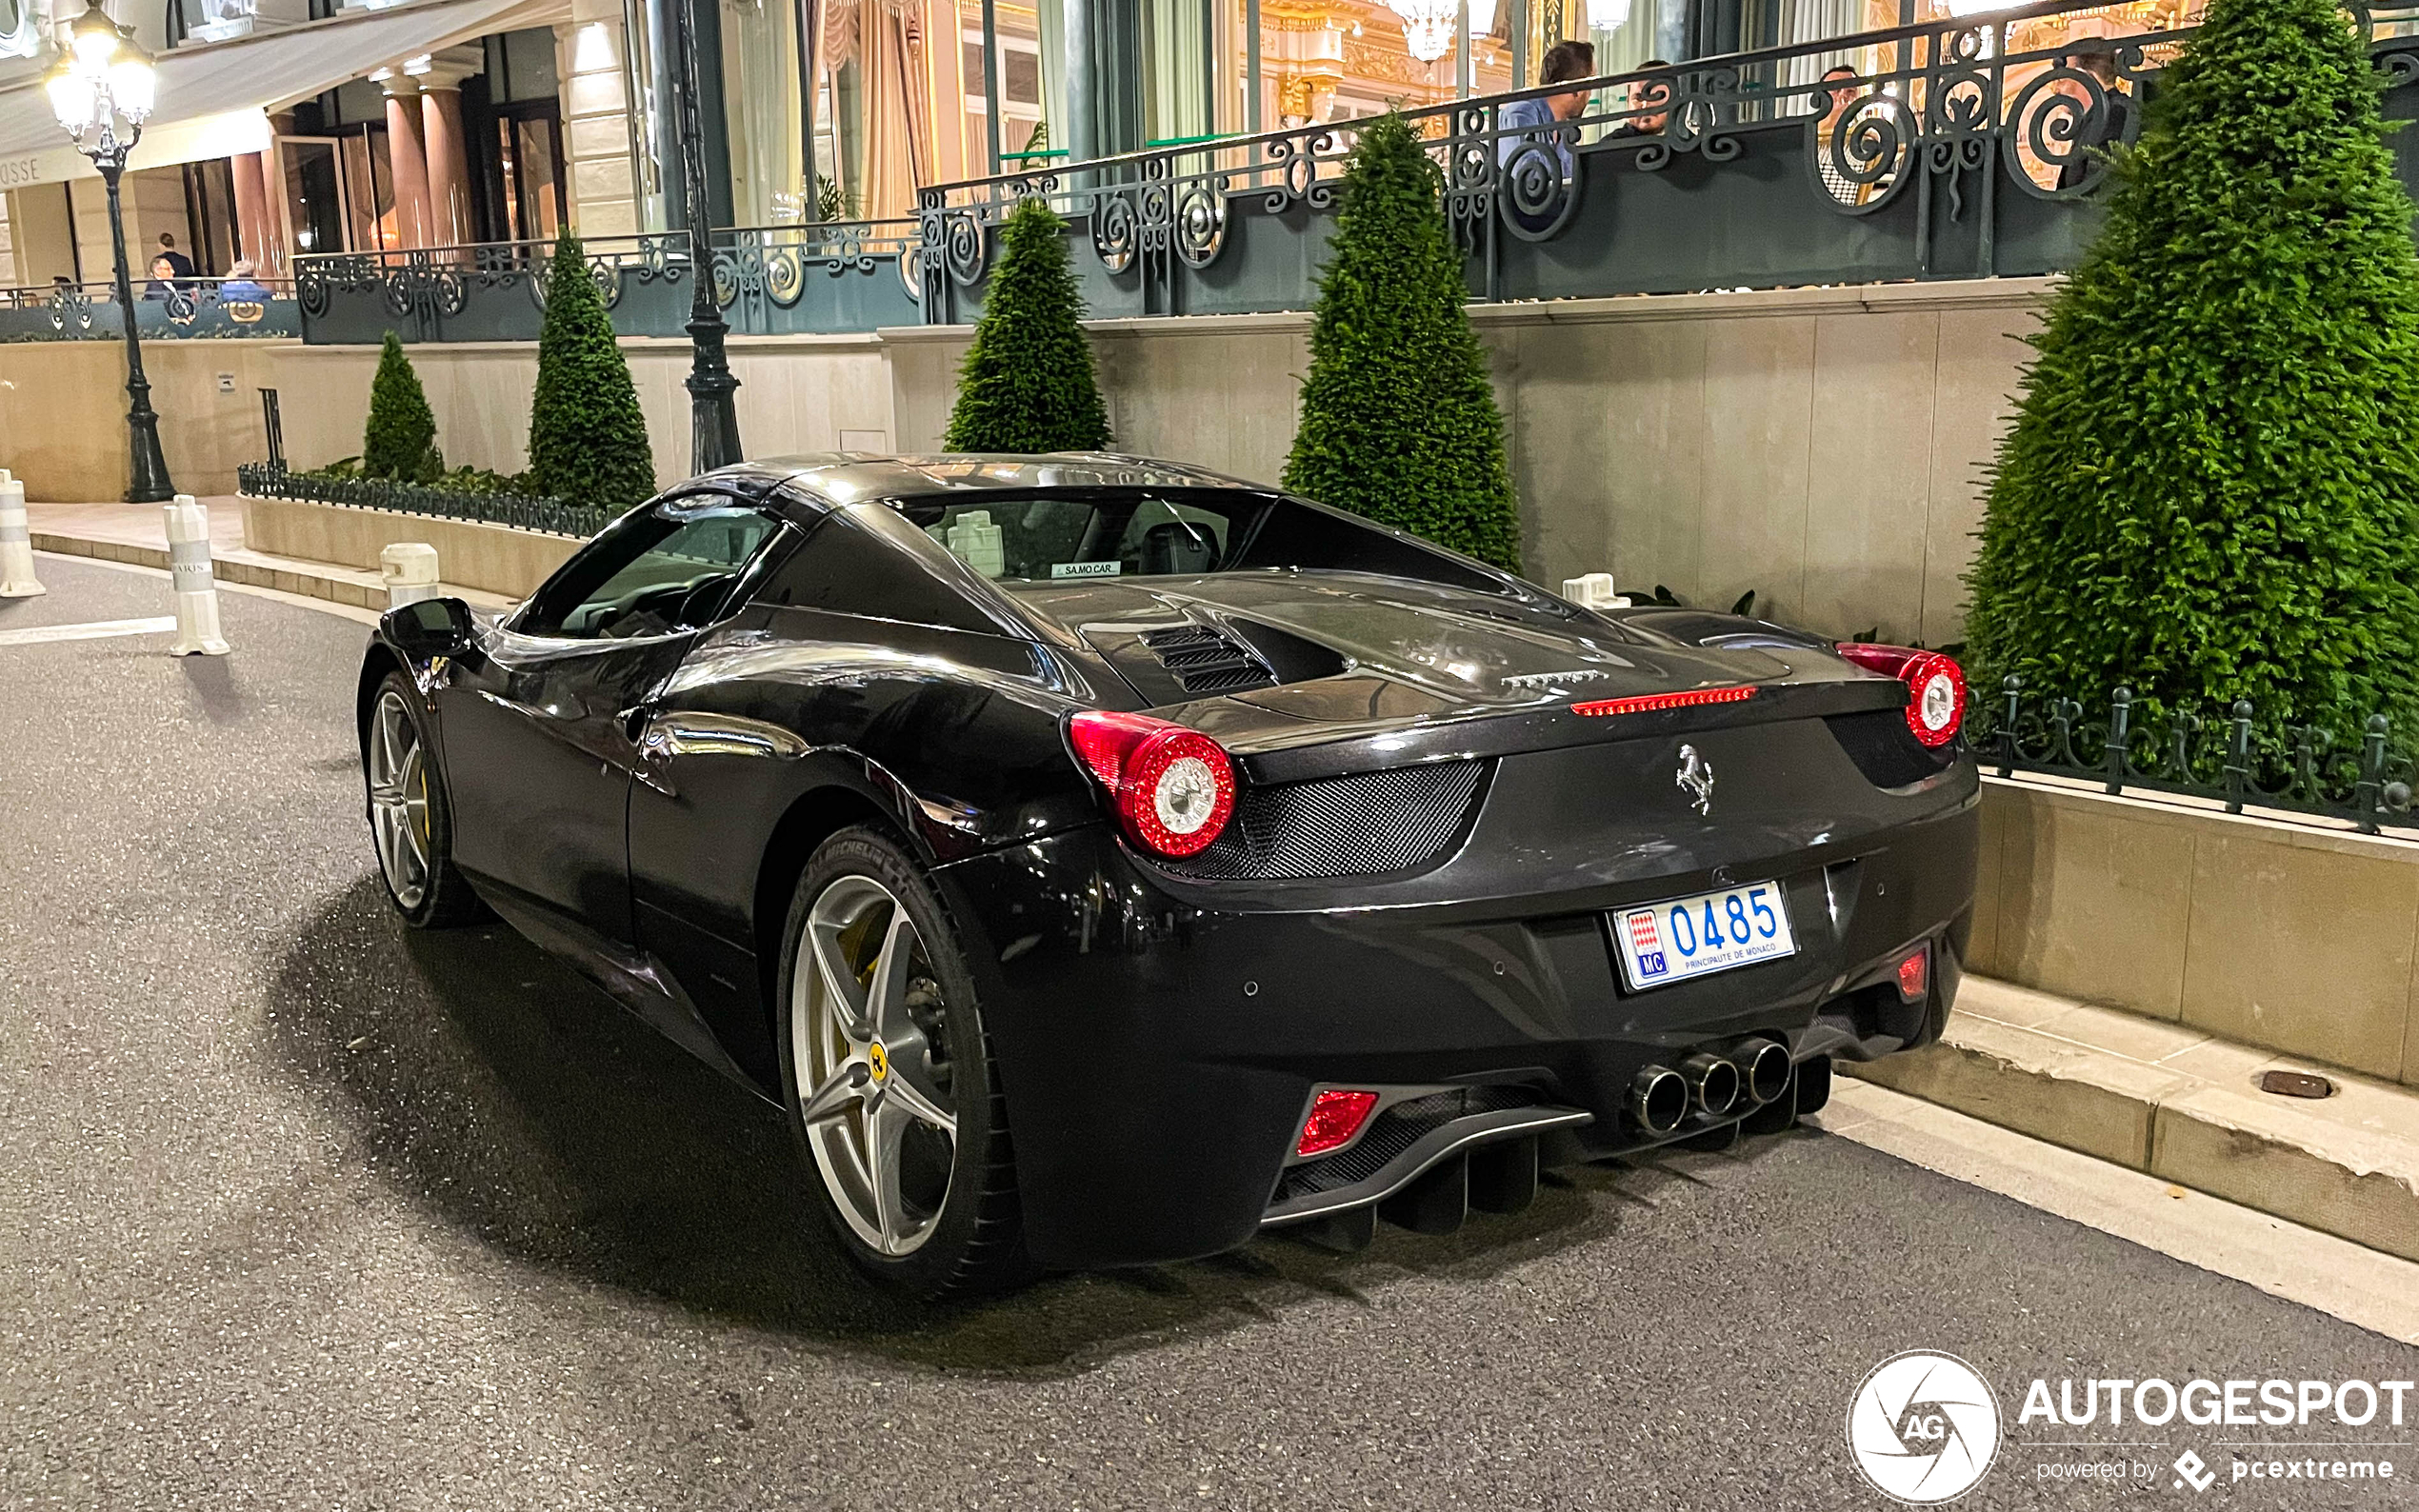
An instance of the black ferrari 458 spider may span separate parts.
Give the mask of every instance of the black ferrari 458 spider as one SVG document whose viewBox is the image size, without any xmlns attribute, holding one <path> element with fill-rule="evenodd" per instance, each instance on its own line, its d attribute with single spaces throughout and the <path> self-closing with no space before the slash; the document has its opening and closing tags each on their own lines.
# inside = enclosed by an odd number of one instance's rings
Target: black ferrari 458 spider
<svg viewBox="0 0 2419 1512">
<path fill-rule="evenodd" d="M 1978 774 L 1958 735 L 1967 693 L 1953 661 L 1905 647 L 1838 645 L 1764 622 L 1665 607 L 1585 610 L 1496 569 L 1282 492 L 1144 459 L 1067 457 L 792 458 L 707 474 L 618 519 L 500 620 L 436 599 L 385 616 L 358 685 L 369 808 L 383 875 L 405 920 L 428 927 L 496 913 L 731 1078 L 787 1109 L 841 1242 L 874 1275 L 924 1295 L 1007 1285 L 1035 1271 L 1200 1257 L 1287 1227 L 1334 1246 L 1366 1242 L 1378 1216 L 1430 1232 L 1528 1202 L 1541 1167 L 1782 1128 L 1827 1097 L 1832 1058 L 1869 1059 L 1934 1039 L 1958 987 L 1975 885 Z"/>
</svg>

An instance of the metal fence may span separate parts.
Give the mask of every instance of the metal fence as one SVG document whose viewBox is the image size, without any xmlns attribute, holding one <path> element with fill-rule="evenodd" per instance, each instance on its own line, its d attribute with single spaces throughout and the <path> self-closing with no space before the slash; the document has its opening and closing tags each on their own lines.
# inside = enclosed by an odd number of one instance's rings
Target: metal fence
<svg viewBox="0 0 2419 1512">
<path fill-rule="evenodd" d="M 2261 737 L 2260 710 L 2249 701 L 2235 703 L 2219 718 L 2183 711 L 2158 730 L 2138 726 L 2131 689 L 2116 687 L 2106 709 L 2088 719 L 2086 706 L 2072 699 L 2029 697 L 2020 677 L 2009 676 L 1994 704 L 1977 698 L 1969 737 L 1986 766 L 2008 777 L 2021 771 L 2084 780 L 2113 795 L 2133 789 L 2222 802 L 2228 813 L 2241 813 L 2247 806 L 2344 821 L 2365 833 L 2380 833 L 2383 826 L 2419 827 L 2411 804 L 2419 764 L 2393 744 L 2390 724 L 2383 714 L 2369 716 L 2357 736 L 2347 739 L 2320 726 L 2287 726 L 2282 746 Z"/>
<path fill-rule="evenodd" d="M 2161 68 L 2196 29 L 2038 41 L 2100 6 L 2055 0 L 1979 16 L 1923 23 L 1442 105 L 1408 113 L 1442 169 L 1446 211 L 1466 257 L 1470 295 L 1489 301 L 2049 273 L 2070 269 L 2098 229 L 2108 143 L 2132 140 Z M 924 318 L 949 324 L 978 315 L 999 225 L 1020 200 L 1040 194 L 1062 213 L 1093 316 L 1217 313 L 1309 308 L 1354 128 L 1346 121 L 938 185 L 919 195 Z M 2361 10 L 2394 117 L 2419 116 L 2419 55 Z M 1587 90 L 1583 113 L 1551 127 L 1505 119 L 1508 105 Z M 2392 141 L 2405 183 L 2419 185 L 2419 144 L 2397 132 Z"/>
<path fill-rule="evenodd" d="M 239 285 L 232 296 L 225 291 L 223 280 L 192 278 L 138 293 L 134 308 L 137 334 L 144 340 L 293 337 L 302 333 L 296 301 L 262 284 Z M 114 341 L 124 337 L 123 314 L 116 302 L 113 284 L 56 282 L 45 287 L 0 289 L 0 343 L 84 340 Z"/>
<path fill-rule="evenodd" d="M 2107 145 L 2132 139 L 2164 66 L 2196 28 L 2109 37 L 2071 35 L 2070 22 L 2105 23 L 2104 5 L 2046 0 L 1981 16 L 1937 20 L 1429 107 L 1408 113 L 1434 154 L 1472 298 L 1499 301 L 2051 273 L 2072 268 L 2099 227 Z M 1303 309 L 1311 306 L 1355 126 L 1349 121 L 1199 141 L 1079 163 L 1046 158 L 1019 171 L 923 189 L 915 219 L 732 229 L 711 233 L 714 294 L 735 335 L 865 331 L 890 325 L 960 323 L 979 316 L 1002 221 L 1023 198 L 1042 195 L 1063 215 L 1090 311 L 1096 317 Z M 137 308 L 146 335 L 301 334 L 307 342 L 535 340 L 543 321 L 550 243 L 510 242 L 296 258 L 292 306 L 271 299 L 257 311 L 198 294 Z M 621 335 L 680 337 L 691 304 L 691 252 L 686 232 L 592 238 L 582 247 Z M 0 341 L 114 335 L 90 291 L 30 290 L 0 303 Z M 2409 12 L 2352 10 L 2369 35 L 2389 118 L 2419 118 L 2419 42 L 2404 36 Z M 1581 90 L 1589 103 L 1572 121 L 1529 126 L 1509 107 Z M 2389 139 L 2405 185 L 2419 190 L 2419 133 Z"/>
<path fill-rule="evenodd" d="M 584 539 L 600 531 L 617 511 L 555 498 L 507 493 L 469 493 L 382 478 L 333 478 L 295 473 L 276 463 L 241 464 L 237 469 L 239 490 L 247 495 L 286 498 L 499 525 Z"/>
<path fill-rule="evenodd" d="M 542 328 L 553 244 L 522 240 L 424 249 L 311 255 L 294 260 L 304 340 L 316 344 L 376 343 L 390 329 L 409 342 L 535 340 Z M 870 330 L 879 326 L 922 323 L 911 277 L 913 221 L 836 223 L 717 230 L 711 237 L 715 298 L 735 334 L 787 334 Z M 686 231 L 586 239 L 581 248 L 619 335 L 681 337 L 693 302 L 690 243 Z"/>
</svg>

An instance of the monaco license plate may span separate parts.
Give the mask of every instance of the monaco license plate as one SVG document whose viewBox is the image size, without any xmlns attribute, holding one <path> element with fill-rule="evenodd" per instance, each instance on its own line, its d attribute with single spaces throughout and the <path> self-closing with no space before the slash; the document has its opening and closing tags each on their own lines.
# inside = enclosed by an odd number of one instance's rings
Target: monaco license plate
<svg viewBox="0 0 2419 1512">
<path fill-rule="evenodd" d="M 1795 947 L 1782 885 L 1772 882 L 1615 910 L 1610 915 L 1616 947 L 1628 985 L 1635 991 L 1795 954 Z"/>
</svg>

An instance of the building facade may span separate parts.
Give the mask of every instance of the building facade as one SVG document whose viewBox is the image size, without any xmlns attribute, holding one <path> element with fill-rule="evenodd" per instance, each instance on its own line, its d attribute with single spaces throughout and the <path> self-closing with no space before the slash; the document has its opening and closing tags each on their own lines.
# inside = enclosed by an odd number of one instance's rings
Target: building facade
<svg viewBox="0 0 2419 1512">
<path fill-rule="evenodd" d="M 709 214 L 718 227 L 906 218 L 929 186 L 1213 137 L 1345 119 L 1533 84 L 1542 50 L 1564 35 L 1593 40 L 1600 72 L 1758 46 L 1789 45 L 1972 8 L 1972 0 L 123 0 L 113 10 L 161 60 L 158 109 L 125 180 L 130 247 L 141 280 L 167 237 L 198 277 L 224 275 L 241 259 L 276 284 L 303 252 L 381 251 L 548 239 L 566 222 L 590 239 L 681 228 L 685 196 L 672 113 L 673 7 L 687 7 L 699 49 Z M 107 214 L 99 179 L 50 119 L 37 81 L 52 43 L 83 0 L 0 0 L 0 288 L 104 283 L 110 275 Z M 2186 0 L 2137 0 L 2104 9 L 2107 31 L 2130 31 L 2181 19 Z M 2059 16 L 2059 27 L 2092 30 L 2090 17 Z"/>
</svg>

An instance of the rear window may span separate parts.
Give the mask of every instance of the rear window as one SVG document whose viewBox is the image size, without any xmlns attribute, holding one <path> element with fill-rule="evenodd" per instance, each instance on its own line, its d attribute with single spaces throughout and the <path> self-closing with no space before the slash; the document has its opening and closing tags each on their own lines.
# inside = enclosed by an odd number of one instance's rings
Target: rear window
<svg viewBox="0 0 2419 1512">
<path fill-rule="evenodd" d="M 1108 578 L 1183 576 L 1243 570 L 1289 569 L 1388 573 L 1484 591 L 1503 592 L 1504 584 L 1441 553 L 1363 524 L 1278 496 L 1231 490 L 1086 488 L 950 501 L 910 499 L 900 503 L 901 512 L 940 545 L 987 577 L 1013 584 L 1072 584 Z"/>
<path fill-rule="evenodd" d="M 948 550 L 988 577 L 1017 582 L 1069 582 L 1107 577 L 1191 575 L 1226 570 L 1272 501 L 1246 495 L 1196 495 L 1186 499 L 1138 493 L 1120 497 L 1050 496 L 906 507 L 909 517 Z"/>
</svg>

